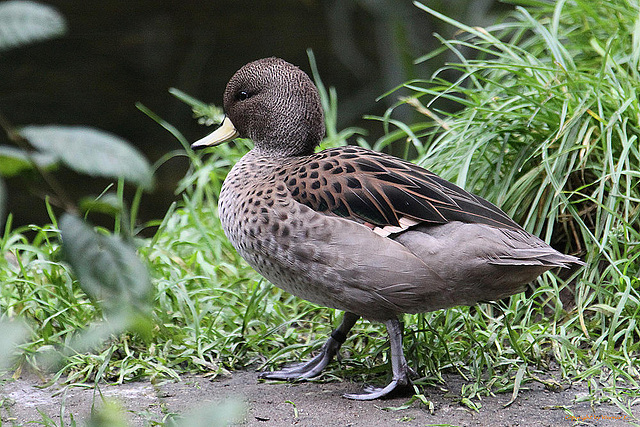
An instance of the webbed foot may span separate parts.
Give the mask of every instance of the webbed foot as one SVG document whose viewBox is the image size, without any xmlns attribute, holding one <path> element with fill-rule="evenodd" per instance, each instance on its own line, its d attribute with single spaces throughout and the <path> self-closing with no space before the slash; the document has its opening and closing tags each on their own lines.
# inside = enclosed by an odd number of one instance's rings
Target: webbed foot
<svg viewBox="0 0 640 427">
<path fill-rule="evenodd" d="M 391 363 L 392 365 L 393 379 L 388 385 L 382 388 L 373 387 L 369 386 L 364 388 L 363 393 L 344 394 L 343 397 L 354 400 L 371 400 L 399 395 L 409 395 L 414 393 L 411 378 L 417 376 L 416 372 L 409 367 L 404 356 L 402 345 L 402 325 L 397 319 L 393 319 L 386 322 L 386 324 L 390 340 Z"/>
<path fill-rule="evenodd" d="M 348 393 L 343 395 L 344 398 L 355 400 L 373 400 L 381 398 L 387 398 L 399 396 L 409 396 L 414 394 L 414 389 L 410 380 L 407 384 L 401 384 L 403 381 L 394 378 L 386 387 L 377 387 L 367 386 L 364 388 L 362 393 Z"/>
<path fill-rule="evenodd" d="M 360 316 L 346 312 L 340 325 L 331 335 L 322 347 L 320 353 L 308 361 L 295 364 L 277 371 L 267 372 L 261 372 L 258 377 L 262 379 L 284 380 L 289 381 L 310 379 L 320 374 L 338 352 L 341 346 L 346 340 L 347 334 L 358 320 Z"/>
<path fill-rule="evenodd" d="M 341 345 L 341 344 L 332 337 L 330 337 L 323 346 L 320 353 L 307 362 L 301 362 L 284 368 L 280 370 L 262 372 L 257 376 L 261 379 L 286 380 L 287 381 L 309 379 L 319 375 L 322 371 L 334 357 Z"/>
</svg>

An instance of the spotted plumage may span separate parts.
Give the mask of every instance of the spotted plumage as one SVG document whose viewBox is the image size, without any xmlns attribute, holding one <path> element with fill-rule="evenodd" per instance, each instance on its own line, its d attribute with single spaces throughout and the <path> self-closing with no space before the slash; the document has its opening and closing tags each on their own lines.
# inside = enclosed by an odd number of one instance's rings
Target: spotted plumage
<svg viewBox="0 0 640 427">
<path fill-rule="evenodd" d="M 380 153 L 358 147 L 341 147 L 327 150 L 293 161 L 283 178 L 292 198 L 319 212 L 325 212 L 382 227 L 390 226 L 405 229 L 400 223 L 402 218 L 411 218 L 413 226 L 419 223 L 442 224 L 452 221 L 478 223 L 514 229 L 520 228 L 513 220 L 493 205 L 481 198 L 467 192 L 434 174 L 411 163 Z"/>
<path fill-rule="evenodd" d="M 415 313 L 503 298 L 523 290 L 524 285 L 549 269 L 582 264 L 577 258 L 559 253 L 540 239 L 528 233 L 497 207 L 418 166 L 391 156 L 358 147 L 340 147 L 313 153 L 324 134 L 322 110 L 316 88 L 304 72 L 280 59 L 268 58 L 247 64 L 232 77 L 224 93 L 224 108 L 227 116 L 220 128 L 207 137 L 193 144 L 194 149 L 216 144 L 241 136 L 251 138 L 256 146 L 232 168 L 224 183 L 219 200 L 219 216 L 226 234 L 240 255 L 263 276 L 279 287 L 309 301 L 346 311 L 343 321 L 324 346 L 320 354 L 307 363 L 278 371 L 263 373 L 264 378 L 301 379 L 316 376 L 337 352 L 347 333 L 359 317 L 386 322 L 391 342 L 393 381 L 384 388 L 347 396 L 356 399 L 371 399 L 381 397 L 410 384 L 411 371 L 402 353 L 401 332 L 397 316 L 403 313 Z"/>
</svg>

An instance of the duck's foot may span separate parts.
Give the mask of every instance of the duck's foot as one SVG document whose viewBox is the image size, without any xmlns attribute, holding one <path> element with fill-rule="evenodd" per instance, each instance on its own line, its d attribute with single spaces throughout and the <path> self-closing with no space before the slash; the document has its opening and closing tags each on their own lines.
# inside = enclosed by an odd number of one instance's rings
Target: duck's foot
<svg viewBox="0 0 640 427">
<path fill-rule="evenodd" d="M 319 375 L 332 359 L 342 344 L 331 337 L 330 337 L 323 346 L 320 353 L 307 362 L 300 362 L 282 369 L 270 372 L 266 371 L 260 373 L 258 377 L 262 379 L 283 380 L 288 381 L 309 379 Z"/>
<path fill-rule="evenodd" d="M 417 375 L 415 371 L 409 367 L 404 356 L 402 345 L 402 325 L 397 319 L 393 319 L 386 322 L 386 324 L 390 340 L 390 348 L 393 377 L 392 381 L 385 387 L 381 388 L 371 387 L 365 387 L 363 393 L 355 394 L 344 394 L 343 397 L 354 400 L 372 400 L 380 398 L 413 394 L 413 386 L 410 378 Z"/>
<path fill-rule="evenodd" d="M 310 379 L 320 374 L 337 353 L 341 346 L 345 341 L 348 333 L 360 317 L 347 311 L 343 317 L 342 321 L 339 327 L 332 333 L 330 338 L 326 341 L 321 350 L 320 353 L 307 362 L 301 362 L 277 371 L 269 372 L 261 372 L 258 377 L 262 379 L 284 380 L 289 381 Z"/>
<path fill-rule="evenodd" d="M 404 396 L 409 396 L 415 393 L 411 381 L 405 384 L 404 385 L 402 380 L 394 379 L 384 388 L 379 387 L 367 386 L 363 389 L 363 393 L 348 393 L 343 395 L 344 398 L 355 400 L 373 400 L 381 398 L 388 398 Z"/>
</svg>

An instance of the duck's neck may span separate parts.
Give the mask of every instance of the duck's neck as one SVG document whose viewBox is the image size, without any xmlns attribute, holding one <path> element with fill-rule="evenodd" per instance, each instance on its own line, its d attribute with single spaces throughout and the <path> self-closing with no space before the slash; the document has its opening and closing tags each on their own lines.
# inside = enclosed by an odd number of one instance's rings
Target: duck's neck
<svg viewBox="0 0 640 427">
<path fill-rule="evenodd" d="M 265 144 L 264 143 L 255 143 L 253 151 L 254 151 L 261 156 L 273 158 L 279 158 L 283 159 L 290 158 L 302 157 L 310 155 L 314 153 L 316 144 L 310 145 L 312 144 L 301 143 L 297 144 L 272 142 Z"/>
</svg>

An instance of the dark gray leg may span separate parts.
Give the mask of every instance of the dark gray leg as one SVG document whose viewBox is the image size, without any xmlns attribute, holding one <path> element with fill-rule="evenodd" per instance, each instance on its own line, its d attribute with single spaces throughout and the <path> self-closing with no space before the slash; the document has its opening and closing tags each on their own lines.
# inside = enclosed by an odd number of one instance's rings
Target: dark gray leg
<svg viewBox="0 0 640 427">
<path fill-rule="evenodd" d="M 380 398 L 388 395 L 395 390 L 399 390 L 405 388 L 409 388 L 411 384 L 410 376 L 416 376 L 415 372 L 409 367 L 405 358 L 402 345 L 402 339 L 403 329 L 402 325 L 398 319 L 393 319 L 385 322 L 388 331 L 390 342 L 390 350 L 393 378 L 391 382 L 386 387 L 382 388 L 366 387 L 363 394 L 345 394 L 343 397 L 356 400 L 371 400 Z"/>
<path fill-rule="evenodd" d="M 338 328 L 334 330 L 329 338 L 322 347 L 320 353 L 307 362 L 299 363 L 281 370 L 270 372 L 261 372 L 258 377 L 264 379 L 289 380 L 302 380 L 312 378 L 320 374 L 337 353 L 341 346 L 345 342 L 348 333 L 356 323 L 360 316 L 347 312 L 346 311 Z"/>
</svg>

